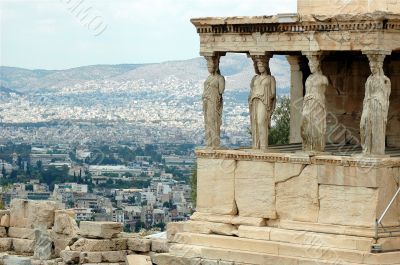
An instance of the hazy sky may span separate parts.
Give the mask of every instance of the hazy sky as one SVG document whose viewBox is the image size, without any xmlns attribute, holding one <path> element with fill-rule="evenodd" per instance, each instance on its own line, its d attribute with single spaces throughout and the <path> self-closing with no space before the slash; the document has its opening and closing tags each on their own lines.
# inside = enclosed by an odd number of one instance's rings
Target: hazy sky
<svg viewBox="0 0 400 265">
<path fill-rule="evenodd" d="M 79 66 L 97 64 L 144 63 L 194 58 L 198 56 L 199 48 L 198 36 L 193 25 L 189 21 L 192 17 L 270 15 L 280 13 L 296 13 L 296 0 L 0 0 L 0 65 L 40 69 L 62 69 Z"/>
</svg>

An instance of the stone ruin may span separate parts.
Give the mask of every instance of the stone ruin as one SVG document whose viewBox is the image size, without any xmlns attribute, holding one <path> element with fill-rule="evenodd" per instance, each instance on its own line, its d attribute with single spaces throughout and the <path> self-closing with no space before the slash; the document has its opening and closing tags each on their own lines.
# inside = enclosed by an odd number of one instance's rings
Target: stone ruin
<svg viewBox="0 0 400 265">
<path fill-rule="evenodd" d="M 55 203 L 18 200 L 12 202 L 11 209 L 0 213 L 0 252 L 0 264 L 98 264 L 215 265 L 354 265 L 358 264 L 387 265 L 400 265 L 400 85 L 400 3 L 396 0 L 348 0 L 344 1 L 298 0 L 299 13 L 257 17 L 201 18 L 192 20 L 200 37 L 200 52 L 206 59 L 210 75 L 205 82 L 203 97 L 206 147 L 197 149 L 197 208 L 190 221 L 168 224 L 167 239 L 146 239 L 123 233 L 121 224 L 82 222 L 78 228 L 70 211 L 56 209 Z M 231 150 L 220 146 L 220 127 L 222 123 L 225 80 L 219 70 L 220 59 L 228 52 L 245 53 L 254 61 L 255 76 L 249 85 L 249 104 L 253 147 Z M 275 104 L 277 84 L 269 69 L 269 59 L 275 55 L 286 55 L 291 67 L 291 95 L 290 146 L 268 146 L 268 130 Z"/>
<path fill-rule="evenodd" d="M 54 265 L 77 264 L 114 264 L 147 265 L 151 264 L 150 252 L 167 252 L 166 241 L 146 239 L 134 234 L 122 233 L 122 223 L 106 222 L 94 222 L 82 221 L 79 228 L 75 220 L 75 213 L 71 210 L 59 210 L 53 201 L 33 201 L 16 199 L 11 202 L 11 206 L 9 210 L 0 211 L 0 264 L 9 265 Z"/>
</svg>

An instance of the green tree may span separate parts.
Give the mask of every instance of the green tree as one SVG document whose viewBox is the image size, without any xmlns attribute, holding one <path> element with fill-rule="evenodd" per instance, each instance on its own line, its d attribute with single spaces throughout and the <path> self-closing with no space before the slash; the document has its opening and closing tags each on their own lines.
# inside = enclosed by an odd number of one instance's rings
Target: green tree
<svg viewBox="0 0 400 265">
<path fill-rule="evenodd" d="M 33 185 L 31 184 L 26 184 L 25 186 L 25 190 L 28 191 L 33 191 Z"/>
<path fill-rule="evenodd" d="M 140 232 L 141 229 L 145 228 L 145 223 L 141 222 L 136 222 L 135 225 L 135 231 L 136 233 Z"/>
<path fill-rule="evenodd" d="M 290 98 L 286 96 L 282 96 L 284 97 L 279 97 L 277 101 L 277 105 L 274 112 L 272 116 L 272 123 L 273 125 L 270 130 L 269 137 L 269 144 L 273 145 L 282 144 L 289 144 L 290 126 Z"/>
<path fill-rule="evenodd" d="M 135 196 L 130 196 L 129 198 L 128 196 L 128 201 L 130 205 L 134 205 L 136 202 Z"/>
<path fill-rule="evenodd" d="M 42 162 L 43 161 L 39 160 L 36 162 L 36 166 L 39 171 L 43 170 L 42 169 Z"/>
<path fill-rule="evenodd" d="M 129 224 L 125 224 L 123 230 L 124 232 L 128 233 L 132 232 L 132 230 Z"/>
<path fill-rule="evenodd" d="M 160 223 L 159 223 L 153 226 L 159 228 L 160 228 L 160 229 L 162 233 L 165 229 L 166 224 L 162 222 Z"/>
<path fill-rule="evenodd" d="M 66 203 L 67 208 L 74 208 L 75 206 L 75 204 L 73 200 L 68 200 Z"/>
</svg>

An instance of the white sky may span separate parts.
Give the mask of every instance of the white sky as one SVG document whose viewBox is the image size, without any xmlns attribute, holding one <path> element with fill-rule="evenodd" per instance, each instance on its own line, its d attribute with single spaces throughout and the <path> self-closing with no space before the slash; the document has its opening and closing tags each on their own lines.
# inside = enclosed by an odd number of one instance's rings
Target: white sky
<svg viewBox="0 0 400 265">
<path fill-rule="evenodd" d="M 296 0 L 138 0 L 0 0 L 0 65 L 21 67 L 33 69 L 62 69 L 79 66 L 97 64 L 144 63 L 194 58 L 198 56 L 199 48 L 198 36 L 194 27 L 189 20 L 194 17 L 271 15 L 279 13 L 296 13 Z M 86 20 L 79 16 L 79 10 L 88 9 Z M 74 11 L 74 6 L 79 6 Z"/>
</svg>

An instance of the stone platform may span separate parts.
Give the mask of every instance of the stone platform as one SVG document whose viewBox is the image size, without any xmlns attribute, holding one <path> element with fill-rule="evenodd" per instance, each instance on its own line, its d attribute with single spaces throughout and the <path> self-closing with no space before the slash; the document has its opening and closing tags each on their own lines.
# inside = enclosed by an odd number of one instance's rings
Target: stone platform
<svg viewBox="0 0 400 265">
<path fill-rule="evenodd" d="M 196 152 L 198 157 L 197 210 L 189 222 L 170 224 L 168 228 L 168 239 L 171 244 L 169 258 L 184 259 L 193 262 L 197 259 L 220 260 L 233 264 L 400 264 L 400 199 L 396 200 L 382 221 L 383 229 L 376 230 L 376 221 L 382 214 L 399 187 L 400 159 L 395 157 L 376 157 L 317 155 L 310 156 L 305 153 L 293 153 L 265 152 L 249 150 L 206 150 L 200 149 Z M 372 247 L 381 249 L 382 253 L 375 254 L 371 253 Z M 160 261 L 159 265 L 168 264 Z"/>
</svg>

